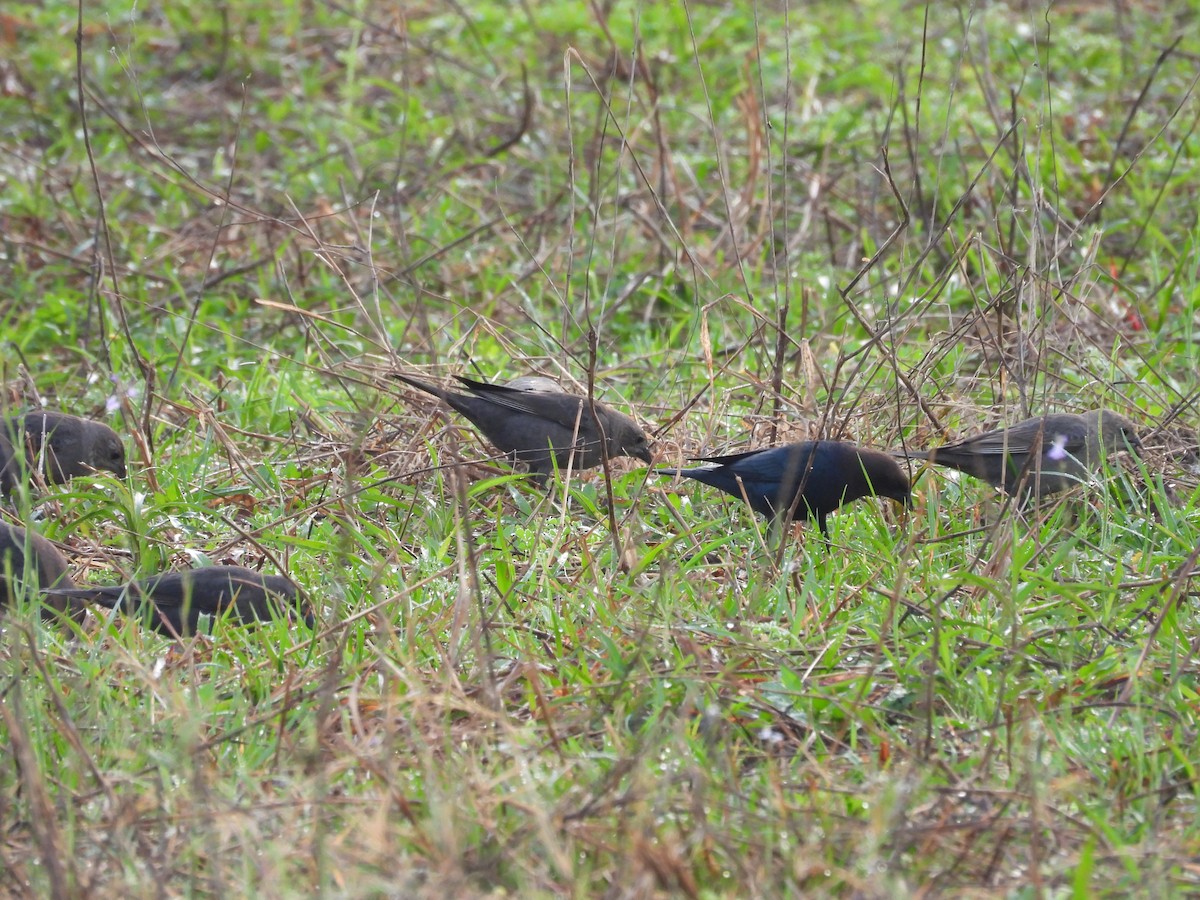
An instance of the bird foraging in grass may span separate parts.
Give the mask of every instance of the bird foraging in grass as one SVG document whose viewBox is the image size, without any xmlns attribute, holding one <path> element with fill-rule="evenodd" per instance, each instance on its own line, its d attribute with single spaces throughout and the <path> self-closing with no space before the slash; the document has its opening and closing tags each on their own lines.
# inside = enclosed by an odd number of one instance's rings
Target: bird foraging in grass
<svg viewBox="0 0 1200 900">
<path fill-rule="evenodd" d="M 1126 450 L 1140 454 L 1142 446 L 1132 422 L 1116 413 L 1101 408 L 1081 414 L 1052 414 L 1028 419 L 1008 427 L 994 430 L 951 444 L 925 451 L 907 451 L 907 456 L 956 469 L 1014 494 L 1039 497 L 1058 492 L 1084 481 L 1098 469 L 1104 455 Z"/>
<path fill-rule="evenodd" d="M 715 464 L 703 468 L 661 469 L 659 474 L 678 475 L 696 480 L 746 500 L 753 509 L 775 523 L 790 517 L 815 519 L 823 535 L 828 536 L 827 516 L 842 505 L 864 497 L 877 496 L 890 498 L 907 506 L 911 505 L 910 482 L 891 455 L 845 442 L 822 440 L 796 443 L 724 456 L 700 457 L 695 460 Z"/>
<path fill-rule="evenodd" d="M 0 610 L 10 606 L 18 596 L 19 586 L 37 585 L 31 590 L 54 588 L 73 588 L 74 584 L 67 571 L 67 562 L 55 546 L 49 541 L 32 531 L 0 521 Z M 65 611 L 70 605 L 66 598 L 48 598 L 46 614 Z"/>
<path fill-rule="evenodd" d="M 468 391 L 460 393 L 402 374 L 395 374 L 397 378 L 418 389 L 441 399 L 472 422 L 493 444 L 515 462 L 524 462 L 537 483 L 543 484 L 555 468 L 566 471 L 569 465 L 578 471 L 601 465 L 605 450 L 608 457 L 631 456 L 650 464 L 653 459 L 649 439 L 633 419 L 596 401 L 594 418 L 588 399 L 550 388 L 555 383 L 542 376 L 523 376 L 510 385 L 493 385 L 459 376 L 458 380 Z"/>
<path fill-rule="evenodd" d="M 50 596 L 91 603 L 142 618 L 159 633 L 180 637 L 196 633 L 200 615 L 219 616 L 229 612 L 242 622 L 267 621 L 279 616 L 289 616 L 297 610 L 298 592 L 290 580 L 281 576 L 272 576 L 237 566 L 212 566 L 177 572 L 166 573 L 120 585 L 53 589 L 47 592 Z M 313 623 L 311 614 L 304 614 L 304 621 L 310 628 Z"/>
<path fill-rule="evenodd" d="M 28 472 L 41 463 L 47 482 L 62 484 L 74 477 L 106 469 L 123 479 L 126 475 L 126 459 L 124 446 L 119 436 L 107 424 L 58 412 L 39 410 L 0 422 L 0 491 L 10 495 L 22 478 L 28 478 Z"/>
</svg>

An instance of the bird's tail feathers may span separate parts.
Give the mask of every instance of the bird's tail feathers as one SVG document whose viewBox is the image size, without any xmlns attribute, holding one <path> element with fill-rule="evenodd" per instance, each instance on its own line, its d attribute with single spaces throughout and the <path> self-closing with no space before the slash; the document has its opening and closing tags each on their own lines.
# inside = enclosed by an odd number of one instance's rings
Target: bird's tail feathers
<svg viewBox="0 0 1200 900">
<path fill-rule="evenodd" d="M 526 389 L 512 388 L 506 385 L 493 384 L 477 380 L 466 376 L 456 375 L 455 378 L 461 385 L 470 390 L 477 392 L 487 392 L 489 391 L 503 393 L 509 391 L 519 391 L 523 393 L 530 392 Z"/>
<path fill-rule="evenodd" d="M 445 389 L 439 386 L 402 373 L 392 373 L 392 377 L 404 382 L 409 385 L 431 395 L 438 397 L 439 399 L 446 400 L 449 392 Z"/>
<path fill-rule="evenodd" d="M 52 587 L 41 590 L 42 594 L 50 598 L 60 598 L 98 604 L 107 608 L 115 608 L 121 601 L 121 593 L 116 593 L 100 588 L 74 587 L 75 588 Z"/>
</svg>

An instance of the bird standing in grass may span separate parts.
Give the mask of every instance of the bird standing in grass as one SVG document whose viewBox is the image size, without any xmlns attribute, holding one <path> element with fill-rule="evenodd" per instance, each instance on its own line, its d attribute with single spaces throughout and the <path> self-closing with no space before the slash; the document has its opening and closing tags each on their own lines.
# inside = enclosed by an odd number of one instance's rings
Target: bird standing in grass
<svg viewBox="0 0 1200 900">
<path fill-rule="evenodd" d="M 608 457 L 631 456 L 648 463 L 653 460 L 649 439 L 633 419 L 596 401 L 594 419 L 588 399 L 548 388 L 555 383 L 541 376 L 523 376 L 510 385 L 493 385 L 459 376 L 458 380 L 470 393 L 454 392 L 403 374 L 396 374 L 397 378 L 414 387 L 441 399 L 472 422 L 493 444 L 515 462 L 524 462 L 537 483 L 543 484 L 555 468 L 566 471 L 569 466 L 579 470 L 602 465 L 602 445 Z M 603 430 L 603 446 L 597 422 L 597 417 Z"/>
<path fill-rule="evenodd" d="M 106 424 L 62 413 L 42 410 L 29 413 L 0 422 L 0 489 L 6 494 L 11 493 L 22 478 L 40 464 L 47 480 L 52 483 L 65 483 L 73 477 L 92 473 L 99 470 L 108 470 L 123 479 L 126 475 L 126 460 L 124 446 L 119 436 Z"/>
<path fill-rule="evenodd" d="M 801 442 L 731 455 L 696 458 L 715 465 L 701 468 L 661 469 L 660 474 L 679 475 L 696 480 L 746 500 L 753 509 L 774 522 L 803 517 L 816 520 L 823 535 L 828 536 L 827 516 L 843 504 L 868 496 L 888 497 L 905 505 L 911 505 L 910 483 L 894 459 L 885 453 L 844 442 L 822 440 Z"/>
<path fill-rule="evenodd" d="M 51 590 L 50 595 L 119 609 L 127 615 L 140 616 L 159 633 L 180 637 L 196 633 L 200 615 L 219 616 L 229 611 L 242 622 L 267 621 L 279 616 L 288 616 L 297 610 L 298 592 L 290 580 L 284 577 L 267 575 L 242 567 L 228 566 L 213 566 L 157 575 L 122 585 L 86 587 Z M 312 617 L 306 614 L 303 621 L 311 627 Z"/>
<path fill-rule="evenodd" d="M 18 595 L 18 585 L 29 586 L 31 579 L 36 586 L 30 590 L 53 588 L 74 588 L 73 583 L 68 573 L 66 560 L 53 544 L 34 532 L 0 521 L 0 611 L 12 604 Z M 49 598 L 47 606 L 59 612 L 65 611 L 69 605 L 65 598 Z"/>
<path fill-rule="evenodd" d="M 908 451 L 907 456 L 956 469 L 1014 494 L 1041 496 L 1061 491 L 1084 481 L 1097 470 L 1105 454 L 1128 450 L 1140 454 L 1141 446 L 1134 425 L 1121 415 L 1104 409 L 1097 409 L 1081 414 L 1053 414 L 1031 418 L 1008 427 L 987 432 L 956 443 L 925 451 Z"/>
</svg>

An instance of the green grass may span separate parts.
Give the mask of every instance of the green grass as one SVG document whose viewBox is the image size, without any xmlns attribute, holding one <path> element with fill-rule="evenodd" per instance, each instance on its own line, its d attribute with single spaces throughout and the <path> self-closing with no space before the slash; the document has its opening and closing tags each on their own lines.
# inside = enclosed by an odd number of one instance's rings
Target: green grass
<svg viewBox="0 0 1200 900">
<path fill-rule="evenodd" d="M 90 154 L 78 108 L 73 6 L 49 2 L 0 14 L 0 320 L 5 408 L 48 404 L 105 419 L 128 434 L 132 476 L 15 495 L 6 514 L 60 543 L 82 583 L 210 562 L 287 570 L 318 608 L 318 627 L 213 623 L 210 633 L 177 645 L 127 620 L 90 616 L 77 627 L 40 622 L 31 596 L 4 617 L 0 642 L 0 891 L 17 895 L 905 896 L 1190 895 L 1196 891 L 1197 680 L 1194 551 L 1200 544 L 1194 403 L 1199 389 L 1194 38 L 1185 16 L 1117 14 L 1117 5 L 944 7 L 877 2 L 791 8 L 729 4 L 245 4 L 107 4 L 85 7 L 81 64 Z M 542 494 L 495 462 L 485 441 L 389 376 L 399 370 L 503 378 L 537 369 L 636 414 L 655 433 L 662 460 L 822 435 L 883 447 L 925 446 L 1038 411 L 1113 407 L 1143 426 L 1145 460 L 1114 459 L 1107 481 L 1023 516 L 982 484 L 928 471 L 906 519 L 881 502 L 860 502 L 832 516 L 829 549 L 809 527 L 776 552 L 762 523 L 733 499 L 616 461 L 610 495 L 598 471 Z"/>
</svg>

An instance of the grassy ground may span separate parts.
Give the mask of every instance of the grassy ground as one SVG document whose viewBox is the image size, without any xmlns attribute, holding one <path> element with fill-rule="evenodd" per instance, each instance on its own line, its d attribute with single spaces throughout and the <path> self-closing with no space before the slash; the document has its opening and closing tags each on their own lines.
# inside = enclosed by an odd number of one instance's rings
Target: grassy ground
<svg viewBox="0 0 1200 900">
<path fill-rule="evenodd" d="M 5 617 L 0 645 L 0 890 L 11 895 L 657 896 L 1182 895 L 1199 890 L 1196 560 L 1200 541 L 1195 423 L 1200 379 L 1195 6 L 1100 3 L 999 5 L 622 3 L 90 4 L 83 10 L 49 0 L 0 13 L 0 318 L 5 406 L 47 404 L 104 418 L 128 434 L 133 475 L 15 496 L 7 513 L 61 543 L 80 582 L 214 561 L 288 571 L 319 607 L 319 629 L 213 624 L 211 635 L 175 644 L 127 622 L 91 618 L 69 631 L 38 622 L 31 599 Z M 663 461 L 821 434 L 883 447 L 928 445 L 1043 410 L 1118 409 L 1143 426 L 1145 460 L 1114 459 L 1105 481 L 1023 517 L 982 484 L 927 472 L 906 521 L 879 502 L 861 502 L 831 518 L 831 550 L 806 530 L 777 559 L 754 517 L 732 500 L 619 460 L 609 482 L 589 471 L 545 496 L 508 472 L 460 421 L 389 377 L 398 370 L 500 378 L 540 370 L 635 414 L 654 432 Z"/>
</svg>

